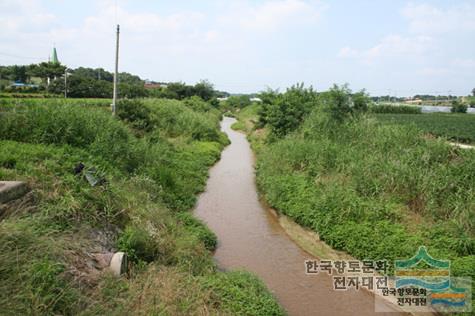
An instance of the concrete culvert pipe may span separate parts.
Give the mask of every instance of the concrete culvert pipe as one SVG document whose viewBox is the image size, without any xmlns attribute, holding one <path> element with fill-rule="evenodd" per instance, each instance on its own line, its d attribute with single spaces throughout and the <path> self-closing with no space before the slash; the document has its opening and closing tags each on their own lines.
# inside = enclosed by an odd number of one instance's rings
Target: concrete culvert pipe
<svg viewBox="0 0 475 316">
<path fill-rule="evenodd" d="M 123 252 L 116 252 L 112 257 L 109 268 L 115 275 L 119 276 L 127 272 L 127 255 Z"/>
</svg>

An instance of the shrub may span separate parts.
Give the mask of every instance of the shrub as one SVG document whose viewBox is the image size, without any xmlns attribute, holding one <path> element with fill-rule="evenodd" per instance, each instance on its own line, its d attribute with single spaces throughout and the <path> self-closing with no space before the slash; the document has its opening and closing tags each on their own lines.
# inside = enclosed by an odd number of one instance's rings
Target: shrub
<svg viewBox="0 0 475 316">
<path fill-rule="evenodd" d="M 317 105 L 317 95 L 313 88 L 305 88 L 303 84 L 298 84 L 288 89 L 285 93 L 276 96 L 270 100 L 271 104 L 266 99 L 260 114 L 266 116 L 264 120 L 270 128 L 272 134 L 277 137 L 282 137 L 294 130 L 302 123 L 306 115 L 310 113 L 311 109 Z"/>
<path fill-rule="evenodd" d="M 117 245 L 118 249 L 126 253 L 132 262 L 138 263 L 140 261 L 150 262 L 154 260 L 158 255 L 159 251 L 156 247 L 156 243 L 153 239 L 148 231 L 143 227 L 132 226 L 128 226 L 121 234 L 117 241 Z"/>
<path fill-rule="evenodd" d="M 458 101 L 452 101 L 452 105 L 451 112 L 454 113 L 466 113 L 468 108 L 467 105 L 462 103 Z"/>
<path fill-rule="evenodd" d="M 128 123 L 135 129 L 147 132 L 151 131 L 153 128 L 153 123 L 151 117 L 151 112 L 149 108 L 145 106 L 143 102 L 136 100 L 122 100 L 118 102 L 117 109 L 117 114 L 120 119 Z"/>
<path fill-rule="evenodd" d="M 343 122 L 345 119 L 356 116 L 367 111 L 370 100 L 367 94 L 363 91 L 353 94 L 352 93 L 347 84 L 342 86 L 334 85 L 327 93 L 322 96 L 323 102 L 328 108 L 331 114 L 331 117 L 337 122 Z"/>
</svg>

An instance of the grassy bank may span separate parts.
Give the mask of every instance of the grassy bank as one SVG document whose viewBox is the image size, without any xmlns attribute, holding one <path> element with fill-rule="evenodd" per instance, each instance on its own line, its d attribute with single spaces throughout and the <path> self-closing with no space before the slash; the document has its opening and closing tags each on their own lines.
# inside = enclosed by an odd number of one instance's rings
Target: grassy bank
<svg viewBox="0 0 475 316">
<path fill-rule="evenodd" d="M 429 114 L 378 114 L 374 117 L 379 121 L 385 124 L 390 124 L 413 125 L 425 132 L 432 135 L 440 137 L 444 137 L 451 140 L 466 143 L 475 143 L 475 115 L 467 114 L 456 114 L 433 113 Z"/>
<path fill-rule="evenodd" d="M 452 275 L 475 278 L 475 151 L 454 148 L 441 139 L 428 138 L 423 131 L 411 124 L 383 124 L 371 115 L 356 116 L 343 122 L 332 119 L 331 114 L 317 101 L 311 113 L 303 119 L 296 130 L 281 138 L 269 137 L 269 127 L 251 130 L 249 136 L 257 155 L 257 180 L 260 191 L 271 206 L 291 218 L 297 223 L 318 233 L 321 239 L 335 249 L 344 251 L 359 259 L 386 259 L 390 261 L 412 257 L 420 245 L 425 245 L 434 257 L 451 260 Z M 257 113 L 259 109 L 250 109 L 248 113 Z"/>
<path fill-rule="evenodd" d="M 0 225 L 0 315 L 24 314 L 143 315 L 218 314 L 279 315 L 283 312 L 261 282 L 245 272 L 224 273 L 217 271 L 211 253 L 217 244 L 215 235 L 187 211 L 195 204 L 197 193 L 203 190 L 207 176 L 207 169 L 219 158 L 221 149 L 227 144 L 227 139 L 219 130 L 220 113 L 202 101 L 195 99 L 186 101 L 150 100 L 140 103 L 130 101 L 120 104 L 117 118 L 112 118 L 106 106 L 86 103 L 69 104 L 52 100 L 27 104 L 0 104 L 0 180 L 22 180 L 28 182 L 32 192 L 21 200 L 8 206 Z M 129 273 L 121 278 L 113 277 L 98 264 L 97 254 L 123 250 L 129 257 Z M 107 181 L 92 188 L 84 177 L 72 171 L 81 162 L 88 168 L 95 168 L 96 174 Z"/>
</svg>

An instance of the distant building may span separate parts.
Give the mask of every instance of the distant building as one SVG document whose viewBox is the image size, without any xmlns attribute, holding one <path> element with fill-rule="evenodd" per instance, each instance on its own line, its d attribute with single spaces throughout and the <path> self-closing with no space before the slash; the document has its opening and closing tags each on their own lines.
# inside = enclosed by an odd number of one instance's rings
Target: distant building
<svg viewBox="0 0 475 316">
<path fill-rule="evenodd" d="M 163 85 L 159 83 L 145 83 L 144 86 L 146 89 L 157 89 L 163 87 Z"/>
<path fill-rule="evenodd" d="M 420 105 L 422 104 L 422 100 L 420 99 L 412 99 L 404 101 L 404 102 L 408 104 L 413 104 Z"/>
<path fill-rule="evenodd" d="M 60 63 L 58 58 L 57 51 L 55 47 L 53 47 L 52 55 L 50 57 L 49 62 L 53 64 L 58 64 Z"/>
<path fill-rule="evenodd" d="M 11 87 L 22 88 L 38 88 L 39 86 L 40 85 L 34 84 L 29 84 L 18 81 L 16 81 L 10 85 Z"/>
<path fill-rule="evenodd" d="M 147 89 L 151 89 L 166 88 L 168 84 L 164 83 L 151 81 L 147 79 L 144 83 L 144 87 Z"/>
<path fill-rule="evenodd" d="M 255 97 L 253 98 L 251 98 L 250 101 L 253 102 L 261 103 L 262 101 L 262 99 Z"/>
</svg>

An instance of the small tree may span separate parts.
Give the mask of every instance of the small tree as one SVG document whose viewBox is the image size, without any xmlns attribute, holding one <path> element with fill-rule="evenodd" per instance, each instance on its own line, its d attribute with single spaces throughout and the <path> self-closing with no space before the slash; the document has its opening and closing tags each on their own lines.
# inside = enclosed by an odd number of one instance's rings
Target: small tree
<svg viewBox="0 0 475 316">
<path fill-rule="evenodd" d="M 453 100 L 455 101 L 452 101 L 452 105 L 451 112 L 454 113 L 466 113 L 468 106 L 462 103 L 457 100 Z"/>
<path fill-rule="evenodd" d="M 472 90 L 472 94 L 475 98 L 475 88 L 473 88 Z"/>
</svg>

